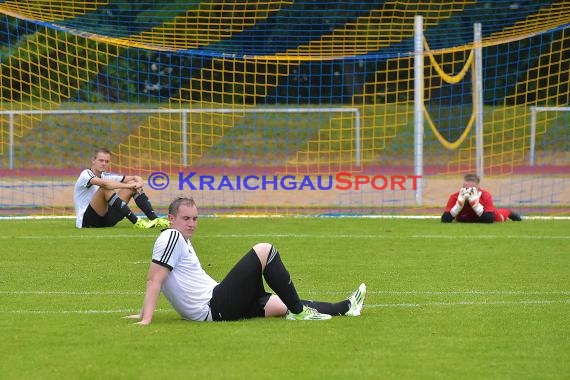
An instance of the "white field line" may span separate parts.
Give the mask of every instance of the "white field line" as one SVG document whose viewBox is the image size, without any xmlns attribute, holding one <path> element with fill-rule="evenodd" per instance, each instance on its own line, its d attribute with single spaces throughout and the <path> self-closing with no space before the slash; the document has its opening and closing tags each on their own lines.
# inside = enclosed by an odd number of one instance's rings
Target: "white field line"
<svg viewBox="0 0 570 380">
<path fill-rule="evenodd" d="M 225 218 L 229 219 L 236 218 L 244 219 L 251 218 L 258 219 L 265 218 L 269 219 L 280 218 L 301 218 L 305 219 L 316 218 L 329 218 L 333 219 L 337 218 L 366 219 L 439 219 L 441 215 L 365 215 L 352 215 L 348 214 L 328 215 L 315 215 L 317 216 L 305 215 L 280 215 L 258 214 L 216 215 L 205 215 L 207 214 L 199 216 L 202 218 Z M 75 216 L 11 216 L 0 216 L 0 220 L 39 220 L 62 219 L 75 219 Z M 523 216 L 524 220 L 570 220 L 570 216 Z"/>
<path fill-rule="evenodd" d="M 570 299 L 562 300 L 530 300 L 508 301 L 468 301 L 446 302 L 405 303 L 368 304 L 365 304 L 364 308 L 410 308 L 433 307 L 473 306 L 492 306 L 525 305 L 546 306 L 560 304 L 570 304 Z M 126 314 L 139 312 L 140 309 L 119 309 L 97 310 L 95 309 L 81 310 L 0 310 L 0 314 L 22 314 L 26 315 L 47 314 Z M 172 309 L 157 309 L 156 312 L 164 312 L 173 311 Z"/>
<path fill-rule="evenodd" d="M 570 235 L 539 235 L 535 236 L 525 235 L 507 235 L 493 234 L 460 236 L 439 234 L 435 235 L 415 234 L 411 235 L 377 234 L 314 234 L 280 233 L 278 234 L 228 234 L 200 235 L 200 238 L 260 238 L 267 239 L 269 235 L 272 238 L 302 238 L 331 239 L 344 239 L 348 238 L 359 239 L 370 239 L 387 238 L 392 239 L 396 238 L 431 239 L 497 239 L 541 239 L 546 240 L 563 239 L 565 240 L 570 239 Z M 0 236 L 0 240 L 29 239 L 40 239 L 44 240 L 65 239 L 104 239 L 106 240 L 132 238 L 134 235 L 127 234 L 107 235 L 59 235 L 45 236 L 33 235 L 11 236 Z M 156 239 L 156 234 L 151 235 L 137 235 L 137 239 Z"/>
<path fill-rule="evenodd" d="M 411 290 L 407 291 L 387 290 L 373 290 L 367 289 L 367 295 L 373 294 L 382 295 L 412 295 L 417 296 L 424 295 L 447 296 L 467 295 L 476 296 L 510 296 L 514 295 L 525 296 L 548 295 L 570 295 L 570 291 L 562 290 L 558 291 L 528 291 L 506 290 L 474 290 L 452 291 L 425 291 Z M 313 292 L 304 292 L 302 293 L 317 294 L 350 294 L 350 292 L 334 291 L 315 291 Z"/>
<path fill-rule="evenodd" d="M 367 294 L 388 295 L 410 295 L 419 296 L 424 295 L 447 296 L 467 295 L 474 296 L 533 296 L 544 295 L 548 296 L 557 295 L 570 295 L 570 290 L 544 291 L 528 291 L 506 290 L 475 290 L 453 291 L 424 291 L 412 290 L 408 291 L 386 290 L 372 290 L 368 289 Z M 43 290 L 7 291 L 0 290 L 0 295 L 11 296 L 27 295 L 36 296 L 42 296 L 46 295 L 55 296 L 120 296 L 143 295 L 145 291 L 47 291 Z M 305 291 L 301 294 L 322 295 L 349 295 L 352 291 Z"/>
<path fill-rule="evenodd" d="M 546 299 L 500 300 L 474 300 L 462 299 L 455 301 L 440 301 L 380 303 L 372 304 L 367 302 L 364 308 L 410 308 L 433 307 L 474 306 L 528 305 L 543 306 L 565 304 L 570 304 L 570 299 L 562 299 L 558 300 Z M 446 291 L 421 291 L 413 290 L 407 291 L 385 290 L 369 290 L 367 294 L 384 295 L 422 296 L 442 296 L 446 297 L 453 296 L 500 296 L 521 296 L 527 298 L 545 297 L 558 295 L 569 296 L 570 291 L 534 291 L 488 290 Z M 38 290 L 34 291 L 0 291 L 0 295 L 7 296 L 78 296 L 82 297 L 89 296 L 142 296 L 144 291 L 47 291 Z M 141 309 L 126 309 L 96 309 L 74 310 L 29 310 L 25 309 L 13 310 L 0 310 L 0 314 L 17 314 L 26 315 L 49 314 L 55 315 L 60 314 L 128 314 L 137 312 Z M 349 293 L 345 291 L 314 291 L 310 294 L 341 294 L 345 295 Z M 173 311 L 172 309 L 157 309 L 162 312 Z"/>
<path fill-rule="evenodd" d="M 507 301 L 467 301 L 445 302 L 436 302 L 414 303 L 398 303 L 376 304 L 365 304 L 363 308 L 384 308 L 393 307 L 398 308 L 419 307 L 442 306 L 482 306 L 491 305 L 489 306 L 498 305 L 536 305 L 541 306 L 541 305 L 564 304 L 570 304 L 570 299 L 565 299 L 561 300 L 529 300 Z"/>
</svg>

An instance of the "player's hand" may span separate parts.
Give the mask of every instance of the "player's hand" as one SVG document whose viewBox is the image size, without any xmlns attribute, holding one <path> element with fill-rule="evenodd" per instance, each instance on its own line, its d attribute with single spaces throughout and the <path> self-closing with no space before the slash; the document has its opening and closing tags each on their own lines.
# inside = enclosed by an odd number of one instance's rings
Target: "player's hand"
<svg viewBox="0 0 570 380">
<path fill-rule="evenodd" d="M 463 205 L 465 201 L 469 197 L 470 193 L 468 188 L 461 188 L 459 192 L 458 199 L 457 199 L 460 204 Z"/>
<path fill-rule="evenodd" d="M 474 187 L 470 189 L 470 190 L 468 198 L 470 205 L 473 206 L 479 203 L 479 200 L 482 193 L 476 188 Z"/>
<path fill-rule="evenodd" d="M 484 208 L 482 204 L 480 204 L 480 198 L 482 193 L 476 188 L 474 187 L 470 189 L 470 193 L 468 199 L 470 205 L 473 211 L 479 216 L 483 215 L 484 209 Z"/>
<path fill-rule="evenodd" d="M 469 193 L 467 188 L 461 188 L 454 206 L 452 207 L 450 211 L 451 215 L 455 218 L 460 212 L 463 209 L 465 201 L 468 199 Z"/>
<path fill-rule="evenodd" d="M 132 314 L 134 315 L 130 315 L 122 317 L 122 318 L 127 319 L 138 319 L 139 321 L 133 323 L 133 324 L 140 325 L 149 325 L 150 323 L 150 321 L 140 320 L 142 318 L 140 314 Z"/>
</svg>

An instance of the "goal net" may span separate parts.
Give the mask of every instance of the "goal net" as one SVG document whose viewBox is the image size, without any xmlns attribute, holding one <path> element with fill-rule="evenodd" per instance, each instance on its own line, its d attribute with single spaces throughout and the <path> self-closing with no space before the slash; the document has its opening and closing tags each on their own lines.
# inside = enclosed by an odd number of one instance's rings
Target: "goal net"
<svg viewBox="0 0 570 380">
<path fill-rule="evenodd" d="M 112 150 L 112 172 L 144 176 L 151 201 L 162 211 L 175 196 L 192 195 L 201 208 L 213 213 L 314 214 L 343 214 L 440 212 L 449 194 L 461 184 L 463 174 L 477 171 L 476 139 L 473 114 L 482 111 L 482 186 L 492 191 L 499 206 L 516 208 L 523 213 L 567 213 L 570 208 L 569 113 L 540 112 L 531 128 L 532 109 L 543 106 L 556 107 L 569 106 L 570 6 L 566 1 L 365 1 L 193 1 L 13 0 L 0 3 L 0 79 L 0 214 L 72 215 L 73 211 L 73 185 L 80 171 L 90 165 L 93 151 L 101 146 Z M 424 112 L 422 204 L 416 200 L 414 170 L 414 100 L 418 95 L 414 80 L 414 17 L 424 16 Z M 477 46 L 482 52 L 482 110 L 476 109 L 472 53 Z M 474 43 L 473 24 L 482 23 L 481 41 Z"/>
</svg>

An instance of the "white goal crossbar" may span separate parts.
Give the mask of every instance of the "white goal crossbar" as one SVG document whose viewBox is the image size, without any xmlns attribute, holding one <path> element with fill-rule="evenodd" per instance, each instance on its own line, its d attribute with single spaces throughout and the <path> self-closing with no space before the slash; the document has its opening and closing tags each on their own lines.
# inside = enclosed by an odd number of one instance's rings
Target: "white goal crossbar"
<svg viewBox="0 0 570 380">
<path fill-rule="evenodd" d="M 222 113 L 226 114 L 231 113 L 345 113 L 349 112 L 354 114 L 355 144 L 355 163 L 357 167 L 361 167 L 361 117 L 360 110 L 355 107 L 296 107 L 294 108 L 285 107 L 281 108 L 219 108 L 165 109 L 114 109 L 80 110 L 10 110 L 0 111 L 0 117 L 7 115 L 9 120 L 9 168 L 14 170 L 14 115 L 47 115 L 100 114 L 181 114 L 182 155 L 183 165 L 187 166 L 188 161 L 187 152 L 188 137 L 187 124 L 187 114 L 198 113 Z"/>
</svg>

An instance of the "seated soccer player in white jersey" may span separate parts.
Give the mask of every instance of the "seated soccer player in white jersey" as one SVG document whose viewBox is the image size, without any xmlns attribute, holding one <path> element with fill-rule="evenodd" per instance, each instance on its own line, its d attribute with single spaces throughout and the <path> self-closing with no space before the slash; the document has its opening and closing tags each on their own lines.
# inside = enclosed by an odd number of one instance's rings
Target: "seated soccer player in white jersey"
<svg viewBox="0 0 570 380">
<path fill-rule="evenodd" d="M 99 227 L 113 227 L 125 217 L 137 228 L 165 228 L 169 226 L 168 219 L 158 218 L 147 196 L 144 192 L 142 178 L 138 176 L 126 176 L 107 172 L 111 161 L 111 152 L 104 148 L 99 148 L 94 153 L 91 163 L 91 167 L 82 171 L 75 184 L 74 191 L 74 203 L 76 214 L 76 228 Z M 127 205 L 132 198 L 142 212 L 147 216 L 148 220 L 137 217 Z"/>
<path fill-rule="evenodd" d="M 276 248 L 268 243 L 258 243 L 235 265 L 221 282 L 217 282 L 205 272 L 190 240 L 197 226 L 198 214 L 196 204 L 192 198 L 178 198 L 170 204 L 168 218 L 172 227 L 162 231 L 155 243 L 147 279 L 147 286 L 141 313 L 124 317 L 138 320 L 136 324 L 147 325 L 151 323 L 158 299 L 161 291 L 183 319 L 197 321 L 223 321 L 262 317 L 284 316 L 289 320 L 325 320 L 335 316 L 360 316 L 367 290 L 364 282 L 348 298 L 336 303 L 318 301 L 300 300 L 289 273 L 285 267 Z M 267 284 L 275 293 L 267 292 L 264 286 L 264 279 Z"/>
</svg>

